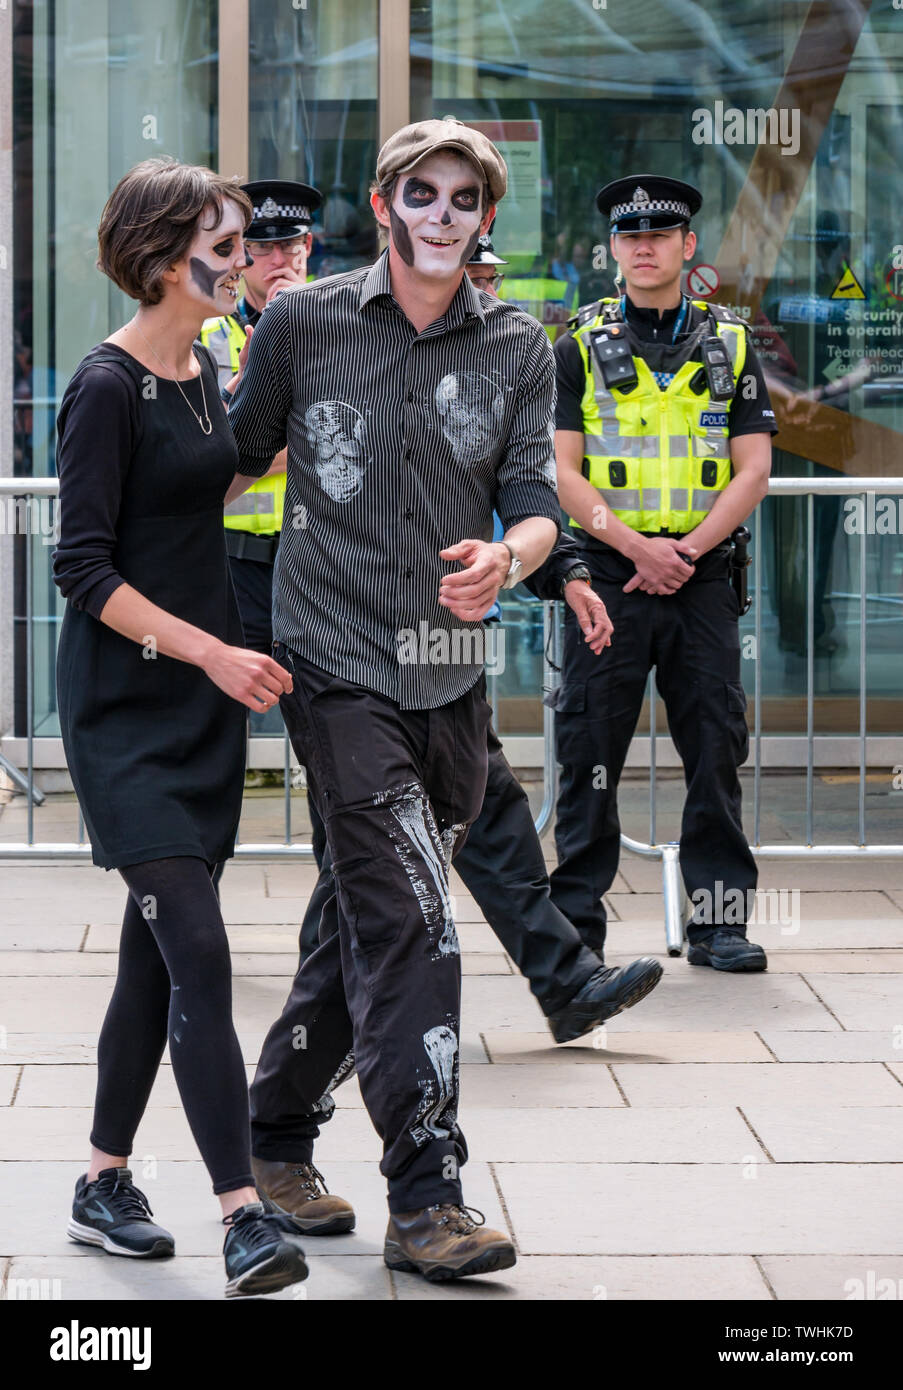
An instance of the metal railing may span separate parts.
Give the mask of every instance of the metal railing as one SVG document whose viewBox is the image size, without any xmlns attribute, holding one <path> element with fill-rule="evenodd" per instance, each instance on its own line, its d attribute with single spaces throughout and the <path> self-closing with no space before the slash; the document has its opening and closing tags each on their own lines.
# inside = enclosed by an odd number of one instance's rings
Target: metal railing
<svg viewBox="0 0 903 1390">
<path fill-rule="evenodd" d="M 866 842 L 865 808 L 867 756 L 867 643 L 866 528 L 860 531 L 858 604 L 859 608 L 858 770 L 858 843 L 851 845 L 814 843 L 814 770 L 815 630 L 814 497 L 819 494 L 861 498 L 864 508 L 868 494 L 903 495 L 903 478 L 775 478 L 770 481 L 769 496 L 805 496 L 807 500 L 806 647 L 806 843 L 764 844 L 760 843 L 762 759 L 762 662 L 762 533 L 760 508 L 756 508 L 754 534 L 755 603 L 753 607 L 756 659 L 754 664 L 753 779 L 753 853 L 759 858 L 903 858 L 903 845 L 871 845 Z M 35 842 L 33 808 L 45 799 L 35 782 L 34 753 L 34 546 L 25 546 L 26 635 L 26 768 L 22 772 L 0 754 L 0 766 L 26 795 L 27 816 L 26 842 L 0 842 L 0 859 L 25 857 L 43 860 L 90 859 L 91 852 L 78 811 L 78 842 Z M 657 740 L 654 671 L 649 676 L 649 842 L 621 834 L 622 847 L 637 855 L 661 860 L 666 944 L 669 954 L 678 955 L 682 948 L 687 904 L 679 866 L 679 842 L 657 840 Z M 237 843 L 235 856 L 246 859 L 313 857 L 312 844 L 293 842 L 292 773 L 295 765 L 288 736 L 284 735 L 284 842 Z M 543 799 L 536 817 L 537 832 L 543 834 L 552 817 L 557 796 L 558 771 L 554 748 L 554 715 L 548 704 L 543 707 Z M 553 689 L 560 679 L 561 649 L 560 603 L 544 605 L 544 685 Z M 0 478 L 0 498 L 54 498 L 58 492 L 58 479 Z"/>
</svg>

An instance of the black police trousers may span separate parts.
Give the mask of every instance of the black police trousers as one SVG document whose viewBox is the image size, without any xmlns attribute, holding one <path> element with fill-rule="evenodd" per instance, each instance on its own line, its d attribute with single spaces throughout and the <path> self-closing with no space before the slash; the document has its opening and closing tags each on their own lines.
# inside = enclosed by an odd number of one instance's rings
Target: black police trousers
<svg viewBox="0 0 903 1390">
<path fill-rule="evenodd" d="M 252 1151 L 257 1157 L 309 1163 L 320 1125 L 335 1107 L 330 1092 L 356 1063 L 364 1103 L 385 1147 L 380 1169 L 388 1181 L 390 1210 L 399 1212 L 463 1200 L 458 1172 L 468 1153 L 457 1119 L 459 1069 L 460 957 L 448 886 L 448 869 L 455 847 L 480 810 L 486 781 L 486 731 L 490 716 L 481 680 L 461 698 L 437 709 L 404 711 L 395 702 L 328 674 L 276 643 L 273 656 L 293 675 L 293 690 L 279 702 L 296 753 L 308 770 L 308 790 L 324 821 L 336 882 L 334 930 L 301 965 L 282 1013 L 267 1035 L 251 1090 Z"/>
<path fill-rule="evenodd" d="M 746 909 L 758 880 L 756 865 L 743 832 L 738 768 L 749 754 L 745 696 L 741 680 L 737 596 L 728 581 L 728 556 L 719 550 L 702 557 L 693 576 L 672 596 L 653 596 L 638 590 L 625 594 L 622 587 L 632 571 L 620 557 L 585 548 L 580 554 L 591 570 L 593 587 L 605 603 L 614 626 L 612 645 L 597 656 L 588 647 L 569 608 L 566 612 L 562 683 L 555 697 L 557 757 L 562 767 L 555 836 L 559 862 L 551 877 L 552 902 L 572 921 L 590 949 L 603 949 L 607 922 L 602 899 L 616 877 L 621 842 L 616 790 L 642 705 L 649 670 L 655 665 L 657 688 L 665 704 L 671 736 L 685 769 L 686 797 L 681 826 L 679 858 L 687 894 L 702 907 L 686 930 L 691 942 L 710 933 L 720 908 L 727 924 L 745 931 Z"/>
<path fill-rule="evenodd" d="M 504 948 L 527 980 L 543 1012 L 548 1016 L 562 1008 L 600 966 L 599 958 L 585 947 L 578 932 L 551 900 L 542 847 L 536 833 L 528 798 L 509 764 L 494 730 L 488 728 L 488 777 L 482 808 L 454 860 L 454 866 Z M 314 850 L 321 871 L 302 923 L 299 944 L 302 962 L 335 927 L 323 911 L 335 891 L 328 850 L 321 857 L 314 825 Z"/>
</svg>

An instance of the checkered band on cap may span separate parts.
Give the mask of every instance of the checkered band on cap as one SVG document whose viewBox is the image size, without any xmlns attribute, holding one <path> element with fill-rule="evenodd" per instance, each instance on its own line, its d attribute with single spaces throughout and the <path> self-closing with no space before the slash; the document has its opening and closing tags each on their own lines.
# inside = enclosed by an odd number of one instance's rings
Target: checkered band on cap
<svg viewBox="0 0 903 1390">
<path fill-rule="evenodd" d="M 662 213 L 673 214 L 678 216 L 684 220 L 689 221 L 691 215 L 689 205 L 683 201 L 662 199 L 654 200 L 649 199 L 637 200 L 635 193 L 633 201 L 614 205 L 610 212 L 610 221 L 615 222 L 626 216 L 647 216 Z"/>
<path fill-rule="evenodd" d="M 305 221 L 309 222 L 312 220 L 309 208 L 302 204 L 277 204 L 274 199 L 268 197 L 261 205 L 253 207 L 253 220 L 270 219 L 276 217 L 294 221 Z"/>
</svg>

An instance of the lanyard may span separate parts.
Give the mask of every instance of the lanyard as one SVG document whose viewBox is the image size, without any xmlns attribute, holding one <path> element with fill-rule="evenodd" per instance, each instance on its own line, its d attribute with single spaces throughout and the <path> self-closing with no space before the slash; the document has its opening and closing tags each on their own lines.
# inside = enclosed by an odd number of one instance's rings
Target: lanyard
<svg viewBox="0 0 903 1390">
<path fill-rule="evenodd" d="M 680 308 L 673 326 L 671 342 L 674 344 L 678 336 L 683 330 L 683 326 L 687 316 L 688 306 L 689 301 L 685 295 L 682 295 Z M 620 303 L 621 312 L 621 316 L 624 322 L 627 322 L 626 311 L 626 295 L 622 295 Z"/>
</svg>

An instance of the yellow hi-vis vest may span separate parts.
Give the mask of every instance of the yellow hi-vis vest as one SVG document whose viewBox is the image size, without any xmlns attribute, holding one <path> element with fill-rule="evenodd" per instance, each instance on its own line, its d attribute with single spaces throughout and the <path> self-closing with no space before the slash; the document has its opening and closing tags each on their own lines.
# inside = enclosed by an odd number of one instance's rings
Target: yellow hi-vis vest
<svg viewBox="0 0 903 1390">
<path fill-rule="evenodd" d="M 260 478 L 239 497 L 226 504 L 224 511 L 224 526 L 229 529 L 256 534 L 272 534 L 281 531 L 283 515 L 286 480 L 285 472 Z M 211 352 L 217 363 L 219 386 L 223 388 L 238 370 L 240 352 L 246 340 L 245 330 L 231 315 L 205 320 L 199 336 L 201 341 Z"/>
<path fill-rule="evenodd" d="M 729 401 L 712 400 L 706 382 L 699 393 L 690 388 L 691 379 L 704 380 L 701 358 L 695 357 L 681 365 L 665 390 L 661 388 L 643 357 L 633 356 L 639 383 L 630 390 L 606 388 L 592 351 L 589 334 L 608 324 L 620 321 L 619 300 L 598 300 L 593 318 L 581 309 L 575 334 L 587 378 L 582 404 L 584 423 L 584 473 L 619 520 L 639 532 L 688 532 L 701 523 L 730 481 Z M 693 300 L 694 306 L 714 315 L 718 333 L 730 356 L 736 390 L 746 357 L 746 332 L 742 321 L 720 306 Z"/>
</svg>

